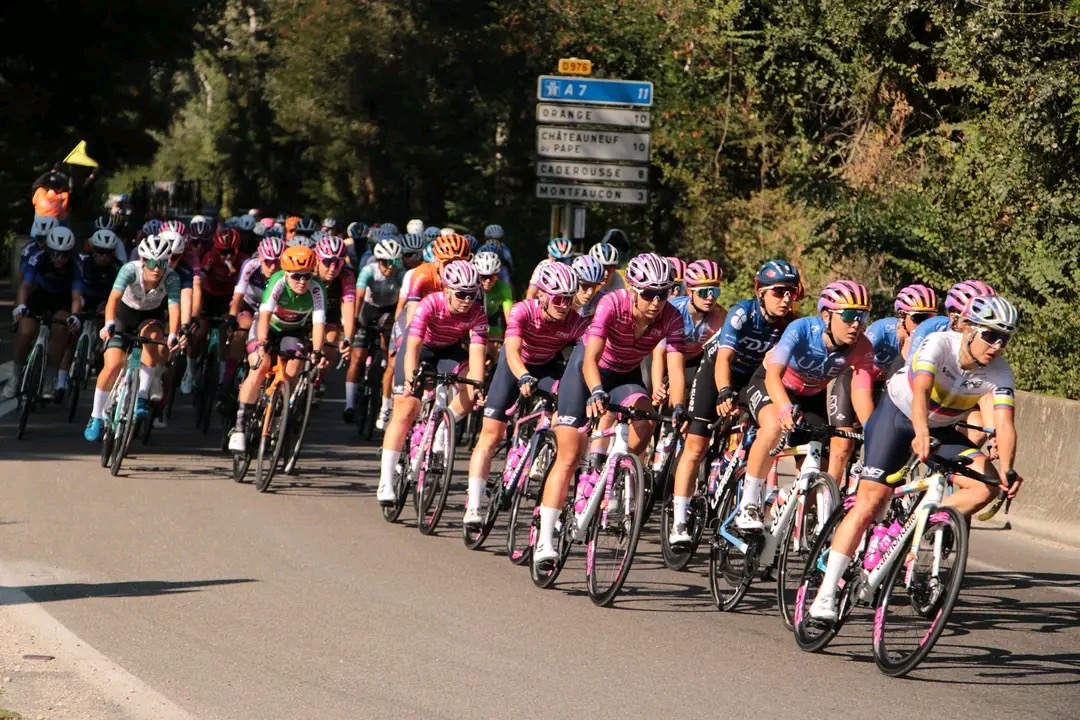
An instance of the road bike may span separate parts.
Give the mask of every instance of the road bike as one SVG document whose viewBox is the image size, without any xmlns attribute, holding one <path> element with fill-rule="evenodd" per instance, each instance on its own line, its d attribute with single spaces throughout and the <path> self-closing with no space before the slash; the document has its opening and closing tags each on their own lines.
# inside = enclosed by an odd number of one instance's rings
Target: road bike
<svg viewBox="0 0 1080 720">
<path fill-rule="evenodd" d="M 98 334 L 99 329 L 94 314 L 80 314 L 79 317 L 82 322 L 81 330 L 73 351 L 69 372 L 69 377 L 65 402 L 68 422 L 73 422 L 76 415 L 81 392 L 96 375 L 96 366 L 95 359 L 101 355 L 102 348 Z"/>
<path fill-rule="evenodd" d="M 25 362 L 19 384 L 17 396 L 17 405 L 19 414 L 16 439 L 23 439 L 30 415 L 32 411 L 46 404 L 43 397 L 44 383 L 44 375 L 51 336 L 51 325 L 66 325 L 66 320 L 54 319 L 51 311 L 40 314 L 31 314 L 24 316 L 38 321 L 37 335 Z M 14 377 L 10 382 L 15 382 Z"/>
<path fill-rule="evenodd" d="M 128 453 L 137 424 L 135 412 L 140 384 L 140 374 L 142 350 L 144 345 L 154 345 L 167 346 L 167 342 L 154 339 L 135 333 L 121 333 L 121 338 L 130 344 L 125 365 L 113 384 L 106 407 L 100 457 L 102 467 L 109 467 L 113 476 L 118 475 L 121 466 Z M 144 422 L 151 422 L 150 416 L 145 416 Z"/>
</svg>

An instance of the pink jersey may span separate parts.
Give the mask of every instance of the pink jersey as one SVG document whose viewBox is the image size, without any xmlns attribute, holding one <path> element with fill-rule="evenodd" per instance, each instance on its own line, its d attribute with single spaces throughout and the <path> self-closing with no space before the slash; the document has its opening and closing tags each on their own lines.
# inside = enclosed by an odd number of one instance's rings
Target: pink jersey
<svg viewBox="0 0 1080 720">
<path fill-rule="evenodd" d="M 683 318 L 678 310 L 666 303 L 655 320 L 647 326 L 640 337 L 636 337 L 636 325 L 633 315 L 634 296 L 629 289 L 621 289 L 609 293 L 603 297 L 598 306 L 588 331 L 588 337 L 599 337 L 607 340 L 599 361 L 599 367 L 621 373 L 628 372 L 636 368 L 653 350 L 660 342 L 666 340 L 667 352 L 681 352 L 684 340 Z"/>
<path fill-rule="evenodd" d="M 488 321 L 483 302 L 474 302 L 466 312 L 454 315 L 450 310 L 446 294 L 442 292 L 433 292 L 422 299 L 417 307 L 409 327 L 409 337 L 421 337 L 423 344 L 432 347 L 445 347 L 459 343 L 468 332 L 471 344 L 487 345 Z"/>
<path fill-rule="evenodd" d="M 574 342 L 583 335 L 589 323 L 574 310 L 570 310 L 564 319 L 556 322 L 546 320 L 539 302 L 536 298 L 515 303 L 511 309 L 504 337 L 520 337 L 522 342 L 521 349 L 521 360 L 528 365 L 542 365 L 552 360 L 566 345 Z"/>
</svg>

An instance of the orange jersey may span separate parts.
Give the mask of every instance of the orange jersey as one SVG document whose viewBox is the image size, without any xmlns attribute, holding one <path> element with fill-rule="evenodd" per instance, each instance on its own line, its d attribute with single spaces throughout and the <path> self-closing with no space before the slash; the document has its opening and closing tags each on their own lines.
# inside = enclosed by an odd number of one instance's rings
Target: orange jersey
<svg viewBox="0 0 1080 720">
<path fill-rule="evenodd" d="M 69 192 L 65 191 L 56 192 L 55 190 L 39 187 L 34 193 L 32 200 L 36 215 L 50 217 L 63 218 L 68 215 Z"/>
<path fill-rule="evenodd" d="M 411 283 L 407 297 L 409 301 L 419 301 L 431 293 L 440 291 L 444 288 L 441 276 L 441 269 L 437 263 L 424 263 L 415 269 L 411 278 Z"/>
</svg>

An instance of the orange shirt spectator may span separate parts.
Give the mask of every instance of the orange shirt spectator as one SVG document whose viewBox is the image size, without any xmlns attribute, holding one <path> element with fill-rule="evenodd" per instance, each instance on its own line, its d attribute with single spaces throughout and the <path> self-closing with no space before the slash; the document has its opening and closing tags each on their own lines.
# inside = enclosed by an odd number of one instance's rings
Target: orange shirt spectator
<svg viewBox="0 0 1080 720">
<path fill-rule="evenodd" d="M 40 216 L 54 217 L 60 220 L 66 219 L 68 215 L 69 193 L 66 189 L 58 190 L 48 187 L 39 187 L 35 190 L 32 200 L 35 211 L 35 215 Z"/>
</svg>

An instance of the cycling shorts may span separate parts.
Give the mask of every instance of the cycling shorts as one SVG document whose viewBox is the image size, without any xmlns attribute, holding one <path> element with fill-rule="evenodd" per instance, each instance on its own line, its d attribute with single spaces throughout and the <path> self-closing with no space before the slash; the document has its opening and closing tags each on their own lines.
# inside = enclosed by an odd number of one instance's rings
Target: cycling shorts
<svg viewBox="0 0 1080 720">
<path fill-rule="evenodd" d="M 115 323 L 115 333 L 106 344 L 105 349 L 118 348 L 127 354 L 133 346 L 132 341 L 121 338 L 120 332 L 143 334 L 145 326 L 151 323 L 158 323 L 164 329 L 164 323 L 166 316 L 166 305 L 164 304 L 157 308 L 146 310 L 133 309 L 122 301 L 117 304 Z"/>
<path fill-rule="evenodd" d="M 688 360 L 684 354 L 684 369 L 685 391 L 684 397 L 688 397 L 696 373 L 703 359 L 703 355 Z M 643 360 L 640 366 L 643 383 L 650 396 L 653 391 L 651 379 L 652 362 L 653 356 L 650 352 Z"/>
<path fill-rule="evenodd" d="M 72 306 L 72 297 L 70 292 L 50 293 L 39 287 L 32 292 L 27 299 L 26 304 L 28 311 L 32 314 L 39 315 L 45 313 L 69 313 Z"/>
<path fill-rule="evenodd" d="M 421 345 L 418 364 L 427 364 L 440 373 L 456 373 L 468 359 L 468 350 L 459 343 L 443 347 L 433 347 L 426 345 Z M 405 388 L 405 371 L 404 364 L 406 352 L 404 347 L 397 354 L 394 364 L 393 386 L 392 391 L 393 395 L 403 395 Z"/>
<path fill-rule="evenodd" d="M 888 485 L 897 485 L 902 478 L 896 476 L 912 455 L 911 442 L 915 435 L 911 420 L 893 403 L 890 397 L 886 394 L 866 425 L 864 433 L 864 455 L 861 479 Z M 953 426 L 930 428 L 931 437 L 942 442 L 936 453 L 946 458 L 983 456 L 981 451 L 962 433 Z"/>
<path fill-rule="evenodd" d="M 773 402 L 766 389 L 765 380 L 766 371 L 764 367 L 759 367 L 754 373 L 750 380 L 740 393 L 740 402 L 746 405 L 755 421 L 757 422 L 759 411 Z M 824 424 L 828 421 L 827 402 L 827 393 L 824 389 L 814 395 L 797 395 L 789 390 L 788 393 L 791 403 L 798 406 L 800 412 L 809 424 Z M 789 445 L 801 444 L 790 439 Z"/>
<path fill-rule="evenodd" d="M 851 383 L 854 371 L 849 367 L 829 385 L 828 413 L 830 424 L 835 427 L 858 427 L 859 423 L 856 415 L 851 397 Z M 885 387 L 888 375 L 886 378 L 874 382 L 872 391 L 875 407 L 879 403 Z"/>
<path fill-rule="evenodd" d="M 272 347 L 276 346 L 279 351 L 297 350 L 308 345 L 311 336 L 312 325 L 308 325 L 301 327 L 281 330 L 271 327 L 268 333 L 267 340 Z M 258 339 L 258 313 L 253 316 L 247 338 L 246 351 L 249 355 L 255 353 L 259 348 L 261 344 Z"/>
<path fill-rule="evenodd" d="M 715 354 L 706 353 L 702 358 L 693 377 L 688 402 L 688 413 L 693 418 L 701 418 L 701 420 L 691 420 L 688 429 L 688 433 L 700 437 L 711 437 L 711 432 L 708 427 L 718 419 L 717 408 L 719 392 L 715 382 Z M 747 374 L 731 374 L 731 388 L 737 395 L 748 383 L 751 376 Z"/>
<path fill-rule="evenodd" d="M 557 407 L 558 416 L 557 425 L 579 428 L 584 426 L 589 422 L 585 412 L 587 401 L 591 393 L 585 382 L 582 369 L 586 343 L 579 341 L 571 355 L 561 379 Z M 641 397 L 649 397 L 644 385 L 639 367 L 627 372 L 618 372 L 600 367 L 599 372 L 603 390 L 608 393 L 611 402 L 624 405 L 631 405 Z"/>
<path fill-rule="evenodd" d="M 487 397 L 484 409 L 484 417 L 500 422 L 507 422 L 508 418 L 507 410 L 515 404 L 519 397 L 518 381 L 510 370 L 505 357 L 505 348 L 500 351 L 497 365 L 487 393 Z M 540 389 L 549 392 L 562 375 L 564 367 L 560 359 L 554 359 L 543 365 L 526 365 L 527 372 L 538 379 Z"/>
<path fill-rule="evenodd" d="M 357 331 L 357 342 L 360 347 L 369 347 L 369 343 L 373 345 L 379 335 L 378 328 L 385 316 L 392 316 L 395 309 L 394 305 L 379 306 L 369 303 L 362 303 L 359 311 Z"/>
</svg>

